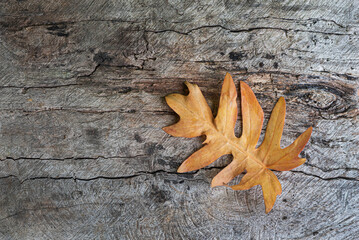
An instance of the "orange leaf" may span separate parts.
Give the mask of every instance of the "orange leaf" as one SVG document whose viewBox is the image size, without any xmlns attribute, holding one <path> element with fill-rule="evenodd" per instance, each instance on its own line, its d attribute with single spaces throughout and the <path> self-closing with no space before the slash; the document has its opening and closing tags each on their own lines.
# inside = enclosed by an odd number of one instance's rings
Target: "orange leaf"
<svg viewBox="0 0 359 240">
<path fill-rule="evenodd" d="M 204 143 L 206 145 L 186 159 L 179 168 L 177 172 L 186 172 L 196 170 L 207 166 L 223 155 L 232 154 L 233 158 L 232 162 L 215 176 L 212 181 L 211 187 L 224 185 L 226 186 L 232 179 L 246 170 L 246 173 L 239 184 L 230 187 L 235 190 L 245 190 L 257 185 L 261 185 L 267 214 L 272 209 L 277 196 L 282 193 L 281 185 L 275 175 L 270 169 L 281 171 L 287 171 L 299 166 L 304 163 L 305 159 L 297 157 L 310 138 L 312 127 L 309 128 L 302 134 L 288 147 L 281 149 L 280 144 L 284 124 L 285 112 L 285 99 L 281 97 L 274 108 L 270 117 L 263 142 L 259 147 L 255 148 L 259 139 L 263 122 L 263 111 L 250 87 L 245 82 L 240 82 L 241 96 L 241 107 L 243 119 L 242 136 L 238 139 L 234 134 L 234 129 L 237 117 L 236 89 L 231 75 L 227 73 L 223 82 L 218 112 L 215 120 L 210 109 L 198 86 L 187 82 L 185 83 L 189 89 L 189 95 L 171 94 L 166 97 L 167 104 L 180 116 L 180 122 L 162 129 L 173 136 L 190 138 L 205 135 L 206 139 Z"/>
</svg>

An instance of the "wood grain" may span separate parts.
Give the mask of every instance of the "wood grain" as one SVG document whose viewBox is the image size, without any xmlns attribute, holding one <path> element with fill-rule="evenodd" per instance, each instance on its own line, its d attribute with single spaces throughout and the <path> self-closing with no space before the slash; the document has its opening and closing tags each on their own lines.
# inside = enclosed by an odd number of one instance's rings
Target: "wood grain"
<svg viewBox="0 0 359 240">
<path fill-rule="evenodd" d="M 26 1 L 0 1 L 0 239 L 354 239 L 359 237 L 359 149 L 359 101 L 359 26 L 358 22 L 359 6 L 355 1 L 206 1 L 199 3 L 191 1 Z M 184 80 L 198 84 L 213 111 L 217 111 L 221 84 L 226 72 L 230 72 L 239 88 L 239 81 L 245 81 L 253 90 L 265 113 L 264 127 L 276 100 L 283 95 L 287 103 L 287 113 L 281 147 L 287 146 L 309 126 L 314 126 L 312 137 L 301 156 L 307 158 L 305 165 L 288 172 L 275 172 L 284 188 L 271 213 L 266 216 L 260 187 L 238 192 L 223 188 L 210 188 L 210 181 L 231 159 L 225 156 L 204 170 L 179 175 L 176 170 L 182 161 L 201 146 L 202 138 L 190 139 L 173 138 L 160 129 L 174 123 L 178 118 L 165 103 L 164 96 L 173 92 L 186 93 Z M 241 121 L 239 117 L 236 128 L 237 137 L 241 131 Z"/>
</svg>

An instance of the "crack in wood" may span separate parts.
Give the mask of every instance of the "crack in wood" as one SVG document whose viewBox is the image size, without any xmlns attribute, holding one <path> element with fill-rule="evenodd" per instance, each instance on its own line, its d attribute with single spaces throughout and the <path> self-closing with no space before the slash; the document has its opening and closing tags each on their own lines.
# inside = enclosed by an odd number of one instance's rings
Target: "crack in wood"
<svg viewBox="0 0 359 240">
<path fill-rule="evenodd" d="M 76 160 L 89 160 L 108 159 L 120 159 L 144 157 L 148 157 L 147 155 L 143 155 L 139 154 L 141 155 L 125 156 L 105 156 L 87 157 L 77 157 L 59 158 L 38 158 L 20 157 L 15 158 L 11 157 L 7 157 L 0 159 L 0 161 L 13 160 L 13 161 L 26 160 L 31 160 L 50 161 L 57 161 Z"/>
<path fill-rule="evenodd" d="M 326 177 L 328 178 L 323 177 L 313 174 L 302 171 L 296 170 L 290 170 L 290 172 L 304 174 L 304 175 L 320 179 L 321 180 L 325 181 L 342 180 L 355 181 L 359 181 L 359 178 L 347 177 L 342 176 L 332 177 Z"/>
<path fill-rule="evenodd" d="M 163 170 L 157 170 L 152 172 L 148 171 L 139 171 L 134 174 L 129 175 L 117 176 L 99 176 L 88 178 L 81 178 L 73 176 L 74 177 L 59 177 L 41 176 L 28 178 L 21 180 L 17 175 L 11 175 L 0 177 L 0 179 L 15 178 L 20 180 L 20 184 L 23 184 L 24 182 L 38 180 L 63 180 L 84 181 L 92 181 L 101 179 L 108 180 L 116 180 L 129 179 L 138 177 L 146 175 L 155 175 L 159 174 L 176 175 L 180 177 L 191 176 L 195 175 L 201 171 L 208 171 L 222 169 L 224 168 L 220 167 L 208 167 L 200 170 L 195 171 L 188 173 L 181 173 Z M 325 181 L 341 180 L 354 181 L 359 181 L 359 178 L 347 177 L 342 176 L 332 177 L 321 177 L 321 176 L 306 172 L 297 170 L 291 170 L 290 172 L 303 174 L 307 176 L 313 177 Z M 191 181 L 205 181 L 204 179 L 198 178 L 192 179 L 185 179 Z M 277 172 L 279 171 L 274 171 Z"/>
<path fill-rule="evenodd" d="M 231 29 L 221 25 L 204 25 L 206 26 L 202 26 L 194 28 L 193 28 L 185 32 L 178 31 L 178 30 L 171 29 L 157 30 L 151 30 L 147 29 L 144 31 L 148 32 L 157 33 L 171 32 L 183 35 L 188 35 L 193 32 L 201 29 L 210 28 L 220 28 L 233 33 L 249 32 L 263 30 L 275 30 L 282 31 L 287 35 L 288 32 L 304 32 L 321 34 L 326 35 L 348 36 L 354 35 L 355 34 L 347 33 L 339 33 L 327 32 L 311 30 L 294 29 L 288 28 L 289 29 L 284 28 L 274 27 L 255 27 L 243 29 Z"/>
<path fill-rule="evenodd" d="M 90 178 L 67 177 L 57 177 L 43 176 L 27 178 L 22 180 L 20 180 L 19 177 L 15 175 L 10 175 L 2 177 L 0 177 L 0 179 L 14 178 L 19 179 L 20 181 L 20 184 L 23 184 L 24 182 L 38 180 L 66 180 L 83 181 L 92 181 L 100 179 L 111 180 L 116 180 L 129 179 L 138 177 L 146 175 L 150 175 L 165 174 L 182 176 L 182 177 L 194 175 L 195 174 L 199 171 L 195 171 L 190 173 L 181 173 L 173 172 L 162 170 L 157 170 L 152 172 L 146 171 L 139 171 L 134 174 L 128 175 L 109 177 L 111 176 L 98 176 Z M 190 181 L 205 181 L 202 179 L 194 179 L 192 180 L 187 180 Z"/>
</svg>

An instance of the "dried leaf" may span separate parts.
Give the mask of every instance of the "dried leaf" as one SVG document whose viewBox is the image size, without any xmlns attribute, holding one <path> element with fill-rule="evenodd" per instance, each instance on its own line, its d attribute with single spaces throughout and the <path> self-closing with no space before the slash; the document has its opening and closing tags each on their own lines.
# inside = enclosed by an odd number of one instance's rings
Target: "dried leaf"
<svg viewBox="0 0 359 240">
<path fill-rule="evenodd" d="M 234 129 L 237 117 L 236 89 L 232 77 L 227 72 L 222 88 L 218 112 L 215 119 L 202 93 L 197 85 L 186 82 L 189 91 L 189 95 L 171 94 L 166 97 L 167 104 L 180 116 L 180 122 L 162 129 L 172 136 L 189 138 L 206 135 L 205 146 L 186 159 L 179 168 L 177 172 L 185 172 L 197 170 L 210 164 L 220 157 L 226 154 L 233 154 L 233 161 L 213 178 L 211 187 L 227 185 L 232 179 L 246 170 L 246 173 L 238 185 L 228 186 L 235 190 L 245 190 L 257 185 L 261 185 L 267 214 L 271 210 L 276 200 L 276 196 L 281 194 L 281 185 L 275 175 L 270 169 L 281 171 L 287 171 L 299 166 L 304 163 L 305 159 L 297 157 L 309 140 L 312 130 L 311 126 L 288 147 L 281 149 L 280 144 L 285 118 L 285 101 L 282 96 L 273 109 L 262 144 L 256 149 L 263 122 L 263 111 L 250 87 L 245 82 L 240 82 L 241 100 L 241 107 L 243 119 L 242 126 L 242 136 L 238 139 L 234 133 Z"/>
</svg>

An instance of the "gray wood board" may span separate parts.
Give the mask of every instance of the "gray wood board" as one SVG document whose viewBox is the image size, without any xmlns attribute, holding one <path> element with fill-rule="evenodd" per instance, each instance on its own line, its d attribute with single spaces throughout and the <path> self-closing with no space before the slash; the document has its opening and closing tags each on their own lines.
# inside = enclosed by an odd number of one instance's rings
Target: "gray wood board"
<svg viewBox="0 0 359 240">
<path fill-rule="evenodd" d="M 359 237 L 359 123 L 358 119 L 359 71 L 359 1 L 204 1 L 200 2 L 188 1 L 42 1 L 0 1 L 0 239 L 355 239 Z M 287 146 L 309 126 L 315 127 L 311 139 L 301 155 L 308 160 L 305 164 L 289 172 L 275 172 L 282 184 L 283 190 L 270 214 L 265 214 L 262 194 L 259 186 L 246 191 L 233 191 L 224 187 L 210 189 L 210 181 L 232 158 L 225 156 L 206 168 L 192 173 L 179 174 L 175 171 L 184 159 L 201 147 L 202 138 L 187 139 L 171 137 L 160 129 L 176 122 L 179 118 L 165 103 L 164 96 L 175 92 L 186 94 L 184 80 L 198 84 L 213 111 L 217 110 L 221 84 L 226 72 L 231 73 L 237 86 L 243 80 L 252 88 L 265 112 L 264 126 L 277 99 L 283 95 L 288 103 L 282 146 Z M 239 114 L 236 130 L 237 137 L 241 131 L 241 118 Z"/>
</svg>

